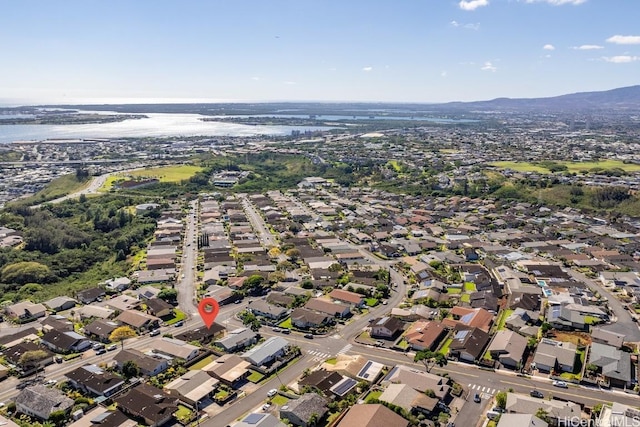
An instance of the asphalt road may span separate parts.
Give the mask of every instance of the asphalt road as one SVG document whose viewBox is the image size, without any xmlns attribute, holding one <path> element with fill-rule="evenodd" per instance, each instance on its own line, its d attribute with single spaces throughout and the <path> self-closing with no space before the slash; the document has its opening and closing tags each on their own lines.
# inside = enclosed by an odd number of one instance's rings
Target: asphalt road
<svg viewBox="0 0 640 427">
<path fill-rule="evenodd" d="M 198 200 L 194 200 L 189 203 L 190 208 L 186 218 L 186 223 L 183 244 L 183 250 L 181 266 L 178 275 L 177 283 L 178 299 L 178 304 L 179 308 L 190 316 L 198 315 L 196 300 L 197 270 L 198 245 L 197 247 L 198 225 L 198 216 L 197 212 L 198 204 Z"/>
<path fill-rule="evenodd" d="M 268 249 L 272 247 L 276 247 L 278 244 L 277 239 L 271 233 L 267 227 L 261 215 L 258 213 L 253 205 L 245 195 L 242 199 L 242 203 L 245 212 L 258 238 L 264 247 Z"/>
</svg>

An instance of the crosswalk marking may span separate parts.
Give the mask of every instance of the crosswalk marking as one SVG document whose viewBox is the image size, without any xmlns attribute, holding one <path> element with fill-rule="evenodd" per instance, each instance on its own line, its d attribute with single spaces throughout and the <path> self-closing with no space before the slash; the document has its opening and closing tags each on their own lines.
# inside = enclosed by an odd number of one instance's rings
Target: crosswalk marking
<svg viewBox="0 0 640 427">
<path fill-rule="evenodd" d="M 347 344 L 337 353 L 340 354 L 344 354 L 351 350 L 351 348 L 354 346 L 351 344 Z"/>
<path fill-rule="evenodd" d="M 476 391 L 480 393 L 482 398 L 485 399 L 489 399 L 493 397 L 497 391 L 497 389 L 489 387 L 490 386 L 484 386 L 476 384 L 469 383 L 468 386 L 470 390 L 472 390 Z"/>
</svg>

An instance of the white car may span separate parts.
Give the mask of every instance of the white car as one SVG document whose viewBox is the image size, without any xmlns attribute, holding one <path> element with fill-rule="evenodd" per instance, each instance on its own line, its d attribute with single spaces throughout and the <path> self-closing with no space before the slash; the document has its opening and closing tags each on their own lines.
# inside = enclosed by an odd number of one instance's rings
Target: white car
<svg viewBox="0 0 640 427">
<path fill-rule="evenodd" d="M 267 396 L 268 397 L 272 397 L 276 395 L 277 393 L 277 389 L 272 389 L 268 391 Z"/>
<path fill-rule="evenodd" d="M 271 404 L 269 403 L 267 403 L 263 405 L 262 408 L 263 411 L 267 411 L 271 408 Z"/>
<path fill-rule="evenodd" d="M 568 388 L 568 384 L 566 382 L 562 381 L 559 381 L 557 380 L 552 382 L 552 385 L 561 388 Z"/>
</svg>

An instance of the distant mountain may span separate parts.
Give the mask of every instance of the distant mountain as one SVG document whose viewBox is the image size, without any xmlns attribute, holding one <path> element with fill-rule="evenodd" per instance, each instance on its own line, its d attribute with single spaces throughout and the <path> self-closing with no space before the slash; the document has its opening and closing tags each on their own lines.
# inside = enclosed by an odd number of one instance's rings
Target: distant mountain
<svg viewBox="0 0 640 427">
<path fill-rule="evenodd" d="M 538 110 L 561 111 L 592 110 L 630 109 L 635 110 L 640 109 L 640 85 L 593 92 L 583 92 L 544 98 L 498 98 L 486 101 L 462 102 L 453 102 L 439 105 L 462 110 L 476 109 L 481 110 Z"/>
</svg>

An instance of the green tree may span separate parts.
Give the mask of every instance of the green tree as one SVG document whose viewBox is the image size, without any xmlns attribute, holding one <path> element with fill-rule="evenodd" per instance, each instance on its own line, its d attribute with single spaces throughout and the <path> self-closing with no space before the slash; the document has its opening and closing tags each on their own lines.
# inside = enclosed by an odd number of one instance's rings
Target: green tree
<svg viewBox="0 0 640 427">
<path fill-rule="evenodd" d="M 30 351 L 25 351 L 20 357 L 18 361 L 19 365 L 24 368 L 28 367 L 32 367 L 36 365 L 36 363 L 48 357 L 48 353 L 43 350 L 34 350 Z"/>
<path fill-rule="evenodd" d="M 539 408 L 535 414 L 535 416 L 544 421 L 547 423 L 549 423 L 551 422 L 551 418 L 549 417 L 549 413 L 545 410 L 543 408 Z"/>
<path fill-rule="evenodd" d="M 246 310 L 239 314 L 239 316 L 244 326 L 249 327 L 252 331 L 256 332 L 260 330 L 261 323 L 257 317 L 251 312 Z"/>
<path fill-rule="evenodd" d="M 497 393 L 495 397 L 496 399 L 496 406 L 503 409 L 506 408 L 507 397 L 507 393 L 503 391 Z"/>
<path fill-rule="evenodd" d="M 50 413 L 48 420 L 48 421 L 52 423 L 56 426 L 62 426 L 66 423 L 67 417 L 67 412 L 63 410 L 58 410 L 60 411 L 55 411 Z"/>
<path fill-rule="evenodd" d="M 51 271 L 46 265 L 33 261 L 25 261 L 23 262 L 18 262 L 6 265 L 1 271 L 0 276 L 3 283 L 16 283 L 22 285 L 29 283 L 45 283 L 49 281 L 51 277 Z"/>
<path fill-rule="evenodd" d="M 443 354 L 431 351 L 432 350 L 423 350 L 417 352 L 414 357 L 414 362 L 422 362 L 425 366 L 427 372 L 430 372 L 433 367 L 437 365 L 441 367 L 446 366 L 448 362 L 446 358 Z"/>
<path fill-rule="evenodd" d="M 127 361 L 123 364 L 122 369 L 122 373 L 125 377 L 127 379 L 133 378 L 139 376 L 140 374 L 140 370 L 136 363 L 133 361 Z"/>
</svg>

